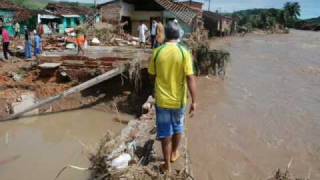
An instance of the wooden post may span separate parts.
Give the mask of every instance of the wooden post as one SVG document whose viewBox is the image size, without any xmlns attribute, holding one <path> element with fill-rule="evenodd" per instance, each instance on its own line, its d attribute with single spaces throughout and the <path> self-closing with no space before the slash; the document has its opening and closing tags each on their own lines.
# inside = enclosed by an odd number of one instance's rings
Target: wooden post
<svg viewBox="0 0 320 180">
<path fill-rule="evenodd" d="M 67 96 L 80 92 L 86 89 L 102 82 L 118 75 L 124 72 L 125 70 L 125 66 L 123 65 L 119 67 L 118 67 L 103 74 L 92 79 L 70 89 L 58 95 L 51 97 L 48 98 L 30 106 L 14 114 L 13 114 L 6 118 L 0 121 L 4 121 L 16 119 L 24 114 L 42 106 L 51 104 L 56 101 L 64 98 Z"/>
</svg>

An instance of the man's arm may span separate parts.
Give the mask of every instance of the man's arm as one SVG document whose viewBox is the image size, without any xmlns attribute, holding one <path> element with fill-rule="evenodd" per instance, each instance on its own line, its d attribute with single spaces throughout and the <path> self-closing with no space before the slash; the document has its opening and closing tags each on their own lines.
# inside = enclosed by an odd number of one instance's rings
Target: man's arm
<svg viewBox="0 0 320 180">
<path fill-rule="evenodd" d="M 187 81 L 188 87 L 192 100 L 192 102 L 189 113 L 192 118 L 194 114 L 195 113 L 197 104 L 196 103 L 196 86 L 195 77 L 194 75 L 191 75 L 187 76 Z"/>
</svg>

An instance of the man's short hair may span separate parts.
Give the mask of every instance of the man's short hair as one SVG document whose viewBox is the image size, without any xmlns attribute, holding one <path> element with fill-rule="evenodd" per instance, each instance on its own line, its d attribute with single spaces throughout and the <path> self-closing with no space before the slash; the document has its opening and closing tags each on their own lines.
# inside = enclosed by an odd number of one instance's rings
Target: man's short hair
<svg viewBox="0 0 320 180">
<path fill-rule="evenodd" d="M 180 28 L 179 24 L 176 23 L 172 21 L 168 22 L 170 23 L 167 23 L 165 30 L 166 39 L 169 40 L 178 40 L 180 36 Z"/>
</svg>

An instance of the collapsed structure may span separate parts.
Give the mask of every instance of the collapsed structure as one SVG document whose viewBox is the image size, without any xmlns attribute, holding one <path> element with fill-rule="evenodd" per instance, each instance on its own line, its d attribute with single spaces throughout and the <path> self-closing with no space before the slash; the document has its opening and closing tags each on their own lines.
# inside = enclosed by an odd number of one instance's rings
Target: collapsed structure
<svg viewBox="0 0 320 180">
<path fill-rule="evenodd" d="M 49 3 L 45 8 L 43 11 L 38 12 L 37 16 L 37 20 L 38 24 L 44 24 L 48 26 L 53 26 L 53 24 L 57 24 L 58 25 L 57 30 L 58 33 L 62 34 L 66 32 L 71 28 L 75 28 L 80 25 L 86 23 L 90 23 L 99 22 L 100 20 L 94 9 L 88 7 L 80 6 L 74 6 L 63 3 Z M 50 34 L 47 31 L 46 34 Z"/>
<path fill-rule="evenodd" d="M 203 14 L 204 24 L 205 28 L 209 30 L 209 35 L 212 36 L 223 36 L 232 34 L 237 32 L 238 25 L 238 21 L 240 21 L 236 18 L 225 16 L 222 15 L 217 12 L 206 11 L 205 10 Z"/>
<path fill-rule="evenodd" d="M 139 25 L 140 21 L 145 22 L 148 27 L 151 27 L 152 20 L 160 19 L 164 24 L 171 20 L 178 19 L 179 23 L 185 32 L 190 34 L 197 25 L 196 21 L 197 17 L 201 17 L 202 12 L 202 8 L 192 8 L 184 3 L 180 3 L 174 2 L 170 0 L 115 0 L 102 4 L 98 6 L 102 19 L 102 21 L 114 24 L 127 21 L 129 23 L 123 29 L 128 33 L 132 33 L 133 35 L 137 35 L 137 29 Z"/>
</svg>

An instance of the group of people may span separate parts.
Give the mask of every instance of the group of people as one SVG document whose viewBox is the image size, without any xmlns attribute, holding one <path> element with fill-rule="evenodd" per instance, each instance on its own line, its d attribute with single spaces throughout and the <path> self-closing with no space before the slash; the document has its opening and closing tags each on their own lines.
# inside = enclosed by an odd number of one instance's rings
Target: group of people
<svg viewBox="0 0 320 180">
<path fill-rule="evenodd" d="M 160 19 L 156 20 L 153 20 L 152 23 L 151 30 L 150 34 L 151 48 L 156 48 L 160 46 L 164 43 L 165 37 L 164 27 Z M 142 20 L 140 23 L 140 26 L 138 27 L 139 37 L 140 46 L 144 48 L 146 43 L 147 37 L 148 28 L 147 27 Z"/>
<path fill-rule="evenodd" d="M 36 31 L 37 30 L 32 31 L 28 30 L 27 26 L 24 26 L 24 36 L 25 42 L 24 51 L 25 59 L 27 60 L 31 60 L 33 55 L 37 58 L 42 52 L 42 41 L 41 34 Z M 0 18 L 0 29 L 1 37 L 3 52 L 4 61 L 9 59 L 9 54 L 11 57 L 15 55 L 14 54 L 10 49 L 10 40 L 11 42 L 9 31 L 4 27 L 4 23 L 2 18 Z M 20 39 L 20 23 L 16 22 L 14 27 L 15 31 L 14 40 Z M 32 55 L 32 51 L 33 49 L 33 53 Z"/>
<path fill-rule="evenodd" d="M 160 46 L 164 43 L 165 39 L 165 28 L 160 19 L 156 19 L 158 20 L 153 20 L 152 22 L 150 34 L 151 47 L 152 49 L 156 48 Z M 145 48 L 145 44 L 146 44 L 148 28 L 144 23 L 143 21 L 140 21 L 140 26 L 138 27 L 139 37 L 140 47 L 141 47 Z M 175 19 L 170 22 L 177 24 L 178 25 L 179 25 L 179 37 L 178 42 L 180 42 L 184 34 L 184 32 L 182 28 L 181 28 L 178 22 L 179 21 Z"/>
<path fill-rule="evenodd" d="M 28 29 L 26 25 L 24 28 L 25 46 L 24 52 L 25 54 L 25 59 L 27 60 L 31 60 L 32 58 L 32 49 L 34 50 L 33 53 L 34 56 L 37 57 L 41 55 L 42 51 L 42 40 L 41 33 L 34 30 L 33 31 Z"/>
</svg>

